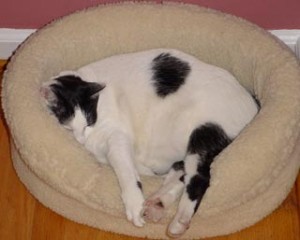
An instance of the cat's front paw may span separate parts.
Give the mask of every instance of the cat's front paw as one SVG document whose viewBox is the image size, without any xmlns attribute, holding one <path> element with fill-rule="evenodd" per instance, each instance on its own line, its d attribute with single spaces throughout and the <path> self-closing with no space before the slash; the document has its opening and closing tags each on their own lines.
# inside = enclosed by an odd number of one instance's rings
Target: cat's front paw
<svg viewBox="0 0 300 240">
<path fill-rule="evenodd" d="M 131 193 L 127 193 L 122 195 L 122 198 L 125 206 L 127 218 L 130 221 L 136 226 L 138 227 L 142 227 L 145 223 L 145 222 L 141 213 L 142 213 L 144 200 L 142 193 L 135 193 L 129 194 Z"/>
</svg>

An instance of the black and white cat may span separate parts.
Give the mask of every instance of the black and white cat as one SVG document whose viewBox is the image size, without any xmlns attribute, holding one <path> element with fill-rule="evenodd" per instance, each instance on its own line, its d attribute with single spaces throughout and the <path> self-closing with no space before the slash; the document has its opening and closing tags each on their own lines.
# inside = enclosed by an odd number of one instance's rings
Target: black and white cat
<svg viewBox="0 0 300 240">
<path fill-rule="evenodd" d="M 215 157 L 228 145 L 253 118 L 257 114 L 259 106 L 249 93 L 241 86 L 233 76 L 223 69 L 202 62 L 194 57 L 174 49 L 155 49 L 146 51 L 110 57 L 83 67 L 76 71 L 63 72 L 41 86 L 41 93 L 51 111 L 62 125 L 73 132 L 76 139 L 95 155 L 99 162 L 110 164 L 118 179 L 121 190 L 121 196 L 125 206 L 127 218 L 137 226 L 144 226 L 145 220 L 156 222 L 163 218 L 164 210 L 180 197 L 177 213 L 168 228 L 169 235 L 176 237 L 182 235 L 188 228 L 193 215 L 197 210 L 210 182 L 210 166 Z M 165 175 L 164 183 L 156 193 L 144 200 L 139 174 L 154 175 Z"/>
</svg>

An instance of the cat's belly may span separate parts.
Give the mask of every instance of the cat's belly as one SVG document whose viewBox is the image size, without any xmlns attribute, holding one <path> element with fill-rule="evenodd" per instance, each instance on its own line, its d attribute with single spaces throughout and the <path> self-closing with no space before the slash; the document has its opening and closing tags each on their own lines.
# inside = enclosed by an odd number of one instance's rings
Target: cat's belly
<svg viewBox="0 0 300 240">
<path fill-rule="evenodd" d="M 146 148 L 146 146 L 141 148 L 137 148 L 135 155 L 135 162 L 139 173 L 145 175 L 163 175 L 167 173 L 175 162 L 183 160 L 185 156 L 186 152 L 186 144 L 181 143 L 181 141 L 169 140 L 169 139 L 165 141 L 157 141 L 148 143 Z"/>
<path fill-rule="evenodd" d="M 137 157 L 136 166 L 139 173 L 139 174 L 146 175 L 163 175 L 169 172 L 170 169 L 174 162 L 182 160 L 184 158 L 162 158 L 161 156 L 153 157 L 152 158 L 148 157 L 147 159 L 143 158 L 143 159 L 138 156 Z"/>
<path fill-rule="evenodd" d="M 185 111 L 182 109 L 175 108 L 168 105 L 165 107 L 162 105 L 157 104 L 155 108 L 153 109 L 148 120 L 141 130 L 135 136 L 135 162 L 140 174 L 151 174 L 162 175 L 167 173 L 175 162 L 184 160 L 186 153 L 190 133 L 197 124 L 194 122 L 198 122 L 196 118 L 188 121 L 185 119 L 189 119 L 189 111 Z M 179 110 L 180 114 L 177 114 Z"/>
</svg>

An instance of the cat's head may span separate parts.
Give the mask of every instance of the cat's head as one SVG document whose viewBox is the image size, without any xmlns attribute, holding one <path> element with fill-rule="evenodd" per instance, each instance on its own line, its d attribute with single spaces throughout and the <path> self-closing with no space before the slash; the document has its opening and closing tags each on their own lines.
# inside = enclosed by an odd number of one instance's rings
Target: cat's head
<svg viewBox="0 0 300 240">
<path fill-rule="evenodd" d="M 66 128 L 73 131 L 76 138 L 79 142 L 83 142 L 82 138 L 87 127 L 90 127 L 94 125 L 97 119 L 97 105 L 100 91 L 105 87 L 99 83 L 83 81 L 80 76 L 69 74 L 59 76 L 43 84 L 40 90 L 41 95 L 45 101 L 46 104 L 51 113 L 53 113 L 61 124 Z"/>
</svg>

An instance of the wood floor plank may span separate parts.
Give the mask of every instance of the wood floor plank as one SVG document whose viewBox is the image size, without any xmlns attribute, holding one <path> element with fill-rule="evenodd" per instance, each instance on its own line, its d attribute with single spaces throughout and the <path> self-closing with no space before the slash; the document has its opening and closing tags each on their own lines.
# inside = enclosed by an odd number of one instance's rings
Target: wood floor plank
<svg viewBox="0 0 300 240">
<path fill-rule="evenodd" d="M 296 193 L 296 188 L 294 187 L 290 194 L 280 207 L 271 214 L 264 219 L 258 223 L 251 227 L 247 228 L 240 232 L 226 236 L 214 238 L 210 238 L 209 240 L 230 240 L 253 239 L 259 239 L 263 240 L 267 239 L 278 240 L 300 240 L 299 229 L 299 216 L 297 212 L 298 205 Z"/>
<path fill-rule="evenodd" d="M 295 189 L 297 197 L 297 202 L 296 202 L 298 217 L 298 223 L 299 221 L 298 228 L 299 231 L 298 232 L 299 239 L 300 237 L 300 172 L 299 172 L 295 185 Z"/>
<path fill-rule="evenodd" d="M 6 61 L 4 60 L 0 60 L 0 78 L 1 76 L 3 71 L 4 65 L 5 67 Z"/>
<path fill-rule="evenodd" d="M 0 239 L 31 239 L 32 218 L 33 220 L 35 200 L 27 191 L 24 186 L 20 183 L 12 166 L 10 159 L 9 143 L 7 133 L 1 117 L 0 124 L 0 166 L 0 174 L 1 178 L 0 185 Z"/>
<path fill-rule="evenodd" d="M 0 110 L 0 190 L 0 239 L 15 240 L 42 240 L 46 239 L 53 240 L 80 240 L 84 239 L 95 240 L 101 240 L 105 239 L 112 240 L 138 240 L 135 238 L 109 233 L 73 222 L 62 217 L 42 205 L 30 195 L 18 178 L 12 166 L 9 148 L 8 132 L 3 120 L 3 114 Z M 221 237 L 211 238 L 209 240 L 284 240 L 300 240 L 300 230 L 299 226 L 300 212 L 300 174 L 294 187 L 290 194 L 281 206 L 270 215 L 255 225 L 240 232 L 226 236 Z M 0 70 L 6 61 L 0 61 Z"/>
<path fill-rule="evenodd" d="M 62 237 L 65 231 L 64 222 L 66 221 L 62 217 L 56 214 L 43 206 L 39 203 L 37 203 L 35 207 L 35 213 L 33 222 L 33 226 L 39 226 L 32 229 L 32 240 L 49 239 L 62 239 Z"/>
</svg>

